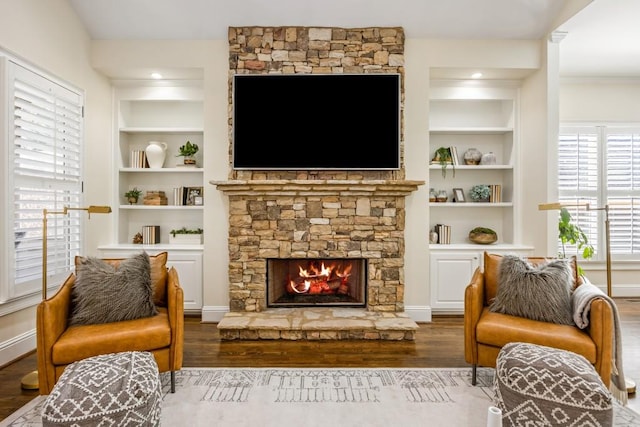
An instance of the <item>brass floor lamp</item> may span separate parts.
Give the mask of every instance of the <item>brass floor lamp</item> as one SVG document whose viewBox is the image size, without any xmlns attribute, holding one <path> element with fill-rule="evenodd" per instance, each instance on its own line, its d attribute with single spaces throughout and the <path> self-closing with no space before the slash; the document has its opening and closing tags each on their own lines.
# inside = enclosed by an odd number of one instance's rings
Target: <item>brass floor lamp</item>
<svg viewBox="0 0 640 427">
<path fill-rule="evenodd" d="M 42 255 L 42 300 L 47 300 L 47 225 L 48 215 L 67 215 L 69 211 L 76 210 L 80 210 L 87 211 L 89 220 L 92 213 L 106 214 L 111 213 L 111 206 L 95 206 L 91 206 L 82 208 L 66 207 L 60 211 L 51 211 L 43 208 L 43 221 L 42 228 L 43 232 Z M 24 376 L 21 381 L 21 388 L 29 390 L 34 390 L 39 388 L 38 371 L 32 371 Z"/>
<path fill-rule="evenodd" d="M 568 207 L 584 206 L 587 211 L 604 211 L 605 217 L 605 233 L 606 255 L 606 274 L 607 296 L 612 297 L 612 272 L 611 261 L 610 238 L 610 230 L 609 205 L 607 204 L 601 207 L 595 208 L 591 207 L 589 203 L 573 203 L 569 204 L 555 203 L 545 203 L 538 206 L 539 210 L 557 210 Z M 633 395 L 636 391 L 636 385 L 634 381 L 629 379 L 625 379 L 626 383 L 627 393 Z"/>
</svg>

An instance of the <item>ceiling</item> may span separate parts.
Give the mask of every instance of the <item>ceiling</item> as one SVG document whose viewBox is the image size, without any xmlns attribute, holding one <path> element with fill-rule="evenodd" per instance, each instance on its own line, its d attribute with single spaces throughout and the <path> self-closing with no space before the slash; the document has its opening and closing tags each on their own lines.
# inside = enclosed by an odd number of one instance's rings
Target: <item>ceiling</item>
<svg viewBox="0 0 640 427">
<path fill-rule="evenodd" d="M 578 0 L 325 0 L 319 1 L 301 0 L 69 0 L 93 39 L 110 40 L 193 40 L 226 39 L 228 26 L 279 26 L 283 25 L 353 27 L 384 26 L 402 26 L 408 38 L 455 39 L 542 39 L 554 30 L 566 31 L 567 35 L 560 44 L 560 58 L 561 76 L 616 77 L 640 77 L 640 25 L 634 22 L 640 14 L 640 0 L 595 0 L 573 17 L 558 27 L 557 22 L 565 6 Z M 148 78 L 147 70 L 129 70 L 128 76 L 112 69 L 110 78 Z M 495 70 L 488 70 L 487 78 L 506 78 Z M 174 78 L 180 78 L 177 70 L 165 70 Z M 453 78 L 452 70 L 436 70 Z"/>
</svg>

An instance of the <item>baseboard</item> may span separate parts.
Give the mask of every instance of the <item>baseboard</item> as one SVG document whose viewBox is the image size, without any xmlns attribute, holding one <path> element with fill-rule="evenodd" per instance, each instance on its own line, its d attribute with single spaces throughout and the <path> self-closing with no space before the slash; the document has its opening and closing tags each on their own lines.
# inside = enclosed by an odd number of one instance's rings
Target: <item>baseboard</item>
<svg viewBox="0 0 640 427">
<path fill-rule="evenodd" d="M 5 366 L 31 352 L 36 349 L 36 330 L 35 329 L 11 338 L 10 340 L 0 343 L 0 366 Z"/>
<path fill-rule="evenodd" d="M 203 306 L 202 311 L 202 323 L 218 323 L 224 317 L 225 313 L 229 312 L 229 306 Z"/>
<path fill-rule="evenodd" d="M 418 323 L 423 322 L 423 323 L 432 321 L 432 310 L 430 306 L 405 306 L 405 311 L 410 317 L 414 321 Z"/>
<path fill-rule="evenodd" d="M 207 323 L 216 323 L 220 321 L 229 310 L 228 306 L 204 306 L 202 309 L 202 322 Z M 430 306 L 409 306 L 405 307 L 405 311 L 410 317 L 410 318 L 416 322 L 432 322 L 432 314 Z"/>
</svg>

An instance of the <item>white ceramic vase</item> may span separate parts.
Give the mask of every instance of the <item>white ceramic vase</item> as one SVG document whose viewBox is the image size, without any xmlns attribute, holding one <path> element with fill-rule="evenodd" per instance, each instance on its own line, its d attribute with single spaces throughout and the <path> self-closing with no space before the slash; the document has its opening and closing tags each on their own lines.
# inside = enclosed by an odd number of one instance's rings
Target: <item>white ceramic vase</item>
<svg viewBox="0 0 640 427">
<path fill-rule="evenodd" d="M 164 142 L 150 141 L 147 146 L 145 150 L 147 160 L 150 168 L 162 168 L 164 163 L 167 148 L 167 144 Z"/>
</svg>

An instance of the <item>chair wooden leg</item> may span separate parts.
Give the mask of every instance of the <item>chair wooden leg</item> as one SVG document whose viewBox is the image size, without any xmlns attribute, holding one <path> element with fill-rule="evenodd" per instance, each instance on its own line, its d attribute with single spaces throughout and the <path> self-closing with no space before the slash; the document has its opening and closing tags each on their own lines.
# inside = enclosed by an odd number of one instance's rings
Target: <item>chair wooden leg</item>
<svg viewBox="0 0 640 427">
<path fill-rule="evenodd" d="M 171 393 L 175 393 L 175 371 L 170 371 L 171 383 Z"/>
<path fill-rule="evenodd" d="M 477 364 L 473 364 L 472 367 L 472 378 L 471 382 L 474 387 L 476 384 Z"/>
</svg>

